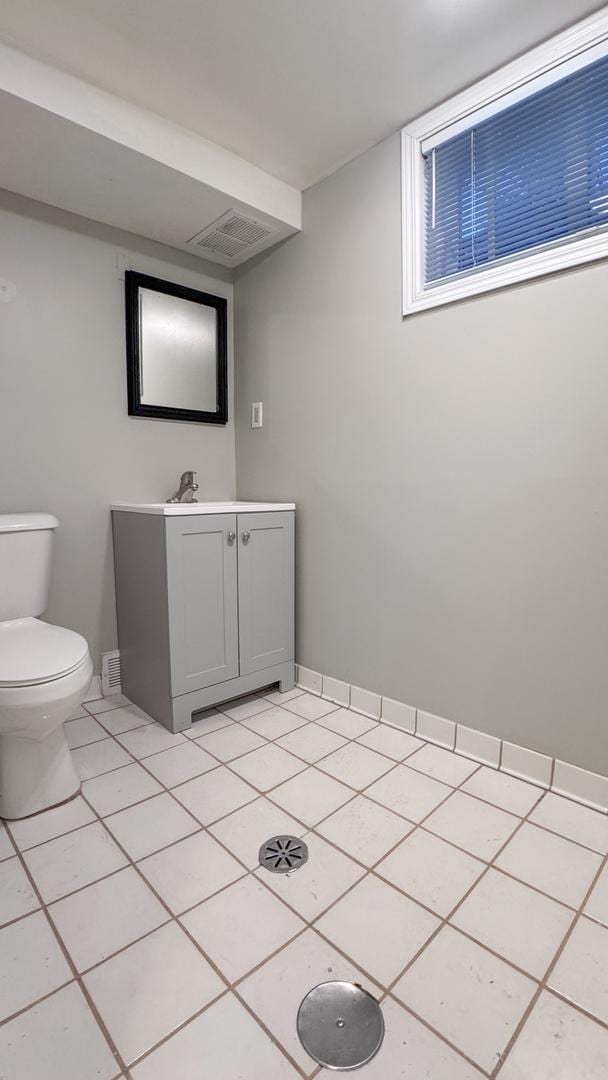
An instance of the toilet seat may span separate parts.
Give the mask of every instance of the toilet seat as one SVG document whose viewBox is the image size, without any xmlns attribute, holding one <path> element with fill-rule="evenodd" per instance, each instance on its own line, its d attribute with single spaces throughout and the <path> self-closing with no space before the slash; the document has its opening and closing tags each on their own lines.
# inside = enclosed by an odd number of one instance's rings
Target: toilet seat
<svg viewBox="0 0 608 1080">
<path fill-rule="evenodd" d="M 0 688 L 38 685 L 59 679 L 77 670 L 89 657 L 87 641 L 76 632 L 29 617 L 0 623 Z"/>
</svg>

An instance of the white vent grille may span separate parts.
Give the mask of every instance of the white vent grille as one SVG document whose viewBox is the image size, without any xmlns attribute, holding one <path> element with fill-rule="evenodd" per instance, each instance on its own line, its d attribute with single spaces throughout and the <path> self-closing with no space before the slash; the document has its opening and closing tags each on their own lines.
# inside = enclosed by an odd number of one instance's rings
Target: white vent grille
<svg viewBox="0 0 608 1080">
<path fill-rule="evenodd" d="M 188 245 L 194 247 L 211 258 L 224 262 L 231 262 L 263 241 L 276 230 L 268 225 L 230 209 L 188 241 Z"/>
<path fill-rule="evenodd" d="M 102 654 L 102 671 L 101 675 L 103 696 L 113 695 L 121 692 L 121 673 L 120 654 L 118 650 L 113 651 Z"/>
</svg>

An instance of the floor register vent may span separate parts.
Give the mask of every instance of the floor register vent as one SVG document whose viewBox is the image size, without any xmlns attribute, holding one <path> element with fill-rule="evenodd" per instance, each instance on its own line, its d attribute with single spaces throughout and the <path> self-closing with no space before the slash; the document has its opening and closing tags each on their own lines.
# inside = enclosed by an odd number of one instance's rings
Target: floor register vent
<svg viewBox="0 0 608 1080">
<path fill-rule="evenodd" d="M 120 654 L 118 650 L 114 650 L 102 654 L 102 671 L 101 675 L 102 691 L 103 696 L 107 696 L 121 693 L 121 673 Z"/>
</svg>

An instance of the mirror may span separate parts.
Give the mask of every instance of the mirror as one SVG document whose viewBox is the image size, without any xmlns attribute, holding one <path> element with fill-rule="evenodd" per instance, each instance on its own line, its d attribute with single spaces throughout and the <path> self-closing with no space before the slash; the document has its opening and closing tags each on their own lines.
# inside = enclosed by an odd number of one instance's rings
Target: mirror
<svg viewBox="0 0 608 1080">
<path fill-rule="evenodd" d="M 142 417 L 225 424 L 227 420 L 227 301 L 222 298 L 132 271 L 125 273 L 126 301 L 127 361 L 129 414 Z"/>
</svg>

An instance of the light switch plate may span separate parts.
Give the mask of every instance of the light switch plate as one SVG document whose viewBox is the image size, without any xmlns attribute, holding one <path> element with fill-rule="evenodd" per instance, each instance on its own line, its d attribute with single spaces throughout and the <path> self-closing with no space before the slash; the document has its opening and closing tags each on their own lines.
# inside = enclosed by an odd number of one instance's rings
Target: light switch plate
<svg viewBox="0 0 608 1080">
<path fill-rule="evenodd" d="M 263 425 L 263 402 L 254 402 L 251 406 L 251 428 L 261 428 Z"/>
</svg>

